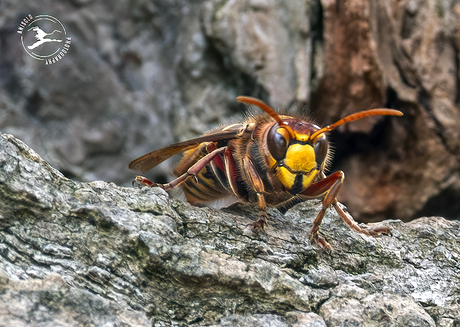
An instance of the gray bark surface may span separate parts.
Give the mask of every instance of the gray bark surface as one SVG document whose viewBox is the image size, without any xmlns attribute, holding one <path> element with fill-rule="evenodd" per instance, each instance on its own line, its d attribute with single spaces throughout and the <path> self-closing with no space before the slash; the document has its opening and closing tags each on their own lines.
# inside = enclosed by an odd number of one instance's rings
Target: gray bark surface
<svg viewBox="0 0 460 327">
<path fill-rule="evenodd" d="M 391 228 L 392 233 L 374 238 L 360 235 L 350 230 L 333 211 L 329 210 L 321 227 L 321 233 L 335 249 L 330 254 L 309 242 L 309 229 L 320 207 L 319 201 L 306 202 L 296 206 L 283 215 L 273 208 L 269 210 L 270 223 L 265 231 L 254 232 L 250 225 L 258 213 L 253 206 L 237 204 L 225 209 L 199 208 L 171 198 L 161 189 L 121 187 L 101 181 L 86 183 L 72 181 L 53 168 L 24 143 L 10 135 L 0 134 L 0 326 L 168 326 L 172 325 L 211 326 L 458 326 L 460 322 L 460 264 L 460 223 L 437 217 L 424 217 L 408 223 L 394 220 L 382 222 Z"/>
</svg>

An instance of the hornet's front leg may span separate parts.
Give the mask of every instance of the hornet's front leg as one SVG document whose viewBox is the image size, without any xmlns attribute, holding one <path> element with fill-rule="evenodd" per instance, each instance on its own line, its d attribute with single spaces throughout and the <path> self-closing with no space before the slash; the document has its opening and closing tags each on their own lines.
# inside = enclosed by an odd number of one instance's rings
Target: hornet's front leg
<svg viewBox="0 0 460 327">
<path fill-rule="evenodd" d="M 247 176 L 249 179 L 250 183 L 254 189 L 257 195 L 258 211 L 258 220 L 253 223 L 254 228 L 264 229 L 268 223 L 267 207 L 264 195 L 265 191 L 264 185 L 262 180 L 258 174 L 256 170 L 250 157 L 246 155 L 243 159 L 243 166 L 245 167 Z"/>
<path fill-rule="evenodd" d="M 313 184 L 302 192 L 302 195 L 310 197 L 317 197 L 325 194 L 322 203 L 322 208 L 313 223 L 311 231 L 311 237 L 314 242 L 321 245 L 325 249 L 330 251 L 333 249 L 328 242 L 319 235 L 319 228 L 326 211 L 328 207 L 332 204 L 339 215 L 344 221 L 348 225 L 355 231 L 362 234 L 374 236 L 383 233 L 389 233 L 389 228 L 383 226 L 379 226 L 367 228 L 361 228 L 354 220 L 349 213 L 342 209 L 343 205 L 337 201 L 337 195 L 339 190 L 343 183 L 344 178 L 344 174 L 342 171 L 338 171 L 327 177 L 322 173 L 323 179 Z"/>
</svg>

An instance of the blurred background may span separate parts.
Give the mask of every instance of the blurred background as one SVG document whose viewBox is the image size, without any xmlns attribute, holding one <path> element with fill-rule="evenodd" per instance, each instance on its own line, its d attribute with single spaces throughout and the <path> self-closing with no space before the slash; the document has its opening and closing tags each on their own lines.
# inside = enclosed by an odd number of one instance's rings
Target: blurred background
<svg viewBox="0 0 460 327">
<path fill-rule="evenodd" d="M 346 178 L 339 197 L 356 219 L 363 221 L 390 219 L 409 220 L 422 215 L 440 215 L 450 219 L 460 219 L 460 99 L 459 95 L 460 5 L 459 0 L 294 0 L 248 1 L 212 0 L 131 0 L 117 1 L 89 0 L 49 1 L 0 0 L 0 132 L 12 134 L 21 139 L 69 178 L 82 181 L 103 180 L 129 186 L 136 173 L 126 168 L 132 159 L 171 143 L 195 137 L 222 123 L 243 120 L 246 107 L 234 101 L 238 95 L 255 96 L 278 109 L 285 108 L 290 114 L 308 113 L 318 125 L 329 124 L 350 113 L 376 107 L 396 108 L 404 112 L 404 117 L 387 117 L 363 120 L 342 127 L 330 135 L 335 155 L 330 171 L 344 170 Z M 22 20 L 29 15 L 52 15 L 61 22 L 72 42 L 68 53 L 56 63 L 49 65 L 30 56 L 23 47 L 18 29 Z M 168 180 L 173 161 L 168 161 L 145 175 L 160 183 Z"/>
</svg>

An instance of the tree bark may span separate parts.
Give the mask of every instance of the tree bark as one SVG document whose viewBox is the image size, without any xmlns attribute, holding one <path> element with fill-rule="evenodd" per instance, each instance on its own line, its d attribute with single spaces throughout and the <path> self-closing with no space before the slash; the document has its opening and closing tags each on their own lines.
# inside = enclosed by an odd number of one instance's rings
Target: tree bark
<svg viewBox="0 0 460 327">
<path fill-rule="evenodd" d="M 393 232 L 375 238 L 363 236 L 350 230 L 332 209 L 328 210 L 320 231 L 333 247 L 331 254 L 310 243 L 309 234 L 312 222 L 320 208 L 318 200 L 299 204 L 283 215 L 273 208 L 269 212 L 269 226 L 263 231 L 255 232 L 250 225 L 258 212 L 251 206 L 238 204 L 226 209 L 199 208 L 171 198 L 161 189 L 121 187 L 102 181 L 83 183 L 67 179 L 22 142 L 10 135 L 0 134 L 0 326 L 86 326 L 95 325 L 164 326 L 177 325 L 200 326 L 334 326 L 347 323 L 364 326 L 379 322 L 389 326 L 413 325 L 422 326 L 454 326 L 460 323 L 459 289 L 460 223 L 437 217 L 424 217 L 405 224 L 397 219 L 383 222 Z"/>
</svg>

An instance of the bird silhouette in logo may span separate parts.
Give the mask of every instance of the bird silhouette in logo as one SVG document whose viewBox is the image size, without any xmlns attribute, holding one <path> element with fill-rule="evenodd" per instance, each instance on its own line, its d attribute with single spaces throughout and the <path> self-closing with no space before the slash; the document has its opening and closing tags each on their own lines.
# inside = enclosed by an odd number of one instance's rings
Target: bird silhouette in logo
<svg viewBox="0 0 460 327">
<path fill-rule="evenodd" d="M 30 27 L 29 31 L 31 30 L 35 32 L 36 33 L 35 38 L 37 41 L 31 45 L 26 47 L 32 50 L 41 45 L 47 42 L 61 42 L 64 40 L 60 39 L 57 39 L 45 38 L 55 33 L 56 32 L 62 33 L 62 32 L 58 30 L 54 30 L 50 33 L 47 33 L 37 26 L 35 26 L 31 28 Z"/>
</svg>

